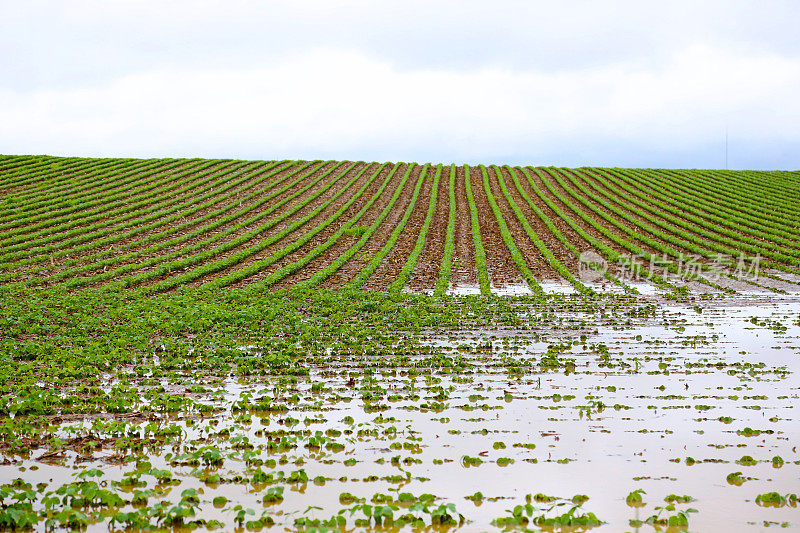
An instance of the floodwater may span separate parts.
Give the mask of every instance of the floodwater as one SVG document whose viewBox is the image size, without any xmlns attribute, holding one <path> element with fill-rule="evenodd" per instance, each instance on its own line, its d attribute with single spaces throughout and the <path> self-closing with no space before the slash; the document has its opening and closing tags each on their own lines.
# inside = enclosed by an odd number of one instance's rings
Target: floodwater
<svg viewBox="0 0 800 533">
<path fill-rule="evenodd" d="M 391 369 L 380 356 L 357 358 L 334 355 L 293 384 L 272 377 L 255 380 L 226 379 L 206 386 L 220 393 L 214 403 L 224 410 L 212 416 L 176 423 L 186 432 L 181 443 L 165 447 L 149 459 L 155 468 L 171 470 L 178 481 L 162 499 L 176 500 L 185 488 L 203 489 L 197 517 L 220 520 L 231 530 L 235 504 L 270 514 L 279 529 L 295 530 L 295 520 L 302 517 L 327 519 L 357 504 L 339 502 L 343 492 L 377 505 L 402 493 L 435 495 L 435 506 L 452 502 L 464 519 L 460 531 L 497 530 L 492 521 L 505 517 L 531 493 L 556 498 L 549 502 L 533 501 L 536 516 L 556 517 L 571 509 L 574 495 L 589 497 L 574 513 L 592 512 L 605 523 L 599 531 L 653 531 L 648 523 L 634 528 L 629 520 L 671 516 L 688 509 L 689 531 L 760 531 L 769 525 L 800 529 L 800 510 L 790 505 L 769 508 L 755 503 L 759 493 L 800 493 L 800 424 L 797 413 L 800 363 L 800 301 L 795 295 L 781 298 L 737 297 L 684 305 L 657 304 L 654 315 L 643 317 L 562 310 L 534 318 L 529 329 L 466 331 L 426 335 L 423 341 L 454 361 L 458 368 L 414 361 Z M 0 467 L 0 479 L 50 483 L 51 489 L 74 479 L 72 473 L 91 467 L 102 468 L 104 481 L 118 480 L 135 469 L 134 464 L 110 464 L 102 459 L 114 450 L 102 450 L 78 464 L 73 451 L 54 463 L 34 459 L 42 451 Z M 225 458 L 221 466 L 212 468 L 172 465 L 165 454 L 186 452 L 204 446 L 216 446 Z M 260 468 L 266 474 L 304 470 L 307 482 L 270 484 L 246 482 L 258 470 L 251 459 L 277 460 Z M 289 408 L 279 412 L 233 413 L 230 408 L 244 397 L 251 402 L 267 397 Z M 266 490 L 283 485 L 283 502 L 261 504 Z M 691 497 L 671 510 L 658 511 L 669 494 Z M 627 506 L 626 495 L 643 488 L 643 507 Z M 64 434 L 92 426 L 91 421 L 64 423 Z M 349 531 L 364 512 L 344 513 Z M 221 494 L 231 502 L 218 510 L 209 502 Z M 747 480 L 738 485 L 727 480 L 736 471 Z M 202 482 L 209 473 L 219 474 L 222 483 Z M 146 473 L 140 478 L 154 488 L 156 479 Z M 285 448 L 268 447 L 286 435 Z M 419 510 L 412 512 L 430 524 L 430 516 Z M 89 530 L 108 531 L 106 524 L 95 524 Z M 406 503 L 393 516 L 409 512 Z M 244 450 L 254 453 L 246 464 Z M 483 498 L 467 499 L 479 491 Z"/>
</svg>

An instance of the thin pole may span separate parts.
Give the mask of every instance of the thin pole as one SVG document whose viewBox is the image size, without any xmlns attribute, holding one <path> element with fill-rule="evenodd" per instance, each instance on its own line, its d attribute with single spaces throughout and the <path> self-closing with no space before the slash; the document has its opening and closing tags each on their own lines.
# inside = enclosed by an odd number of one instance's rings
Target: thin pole
<svg viewBox="0 0 800 533">
<path fill-rule="evenodd" d="M 728 170 L 728 129 L 726 125 L 725 132 L 725 169 Z"/>
</svg>

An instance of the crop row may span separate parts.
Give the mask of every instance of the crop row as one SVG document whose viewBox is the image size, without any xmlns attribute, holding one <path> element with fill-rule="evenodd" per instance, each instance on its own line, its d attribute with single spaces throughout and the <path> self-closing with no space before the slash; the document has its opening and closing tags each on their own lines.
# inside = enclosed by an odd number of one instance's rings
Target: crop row
<svg viewBox="0 0 800 533">
<path fill-rule="evenodd" d="M 137 222 L 140 215 L 159 210 L 159 205 L 154 206 L 151 197 L 158 193 L 152 191 L 142 199 L 138 196 L 136 202 L 130 203 L 124 200 L 115 201 L 116 210 L 108 211 L 110 204 L 101 205 L 84 213 L 76 208 L 69 213 L 52 221 L 52 225 L 47 221 L 33 225 L 31 229 L 41 229 L 32 233 L 15 236 L 0 243 L 5 253 L 0 256 L 2 260 L 10 259 L 9 253 L 19 250 L 34 252 L 37 248 L 52 242 L 62 241 L 77 236 L 84 235 L 97 228 L 105 228 L 110 231 L 115 224 L 127 221 Z M 177 179 L 176 187 L 184 184 L 184 188 L 176 191 L 173 187 L 160 193 L 166 202 L 176 202 L 173 195 L 189 191 L 196 184 L 186 185 L 202 176 L 207 181 L 212 179 L 213 169 L 202 170 L 213 165 L 207 164 L 198 169 L 192 168 L 172 175 L 172 180 Z M 161 178 L 165 181 L 171 181 L 168 173 Z M 155 184 L 149 188 L 154 189 L 161 184 Z"/>
<path fill-rule="evenodd" d="M 714 237 L 712 232 L 695 226 L 694 229 L 703 237 L 699 237 L 687 229 L 687 224 L 678 218 L 660 211 L 654 211 L 649 214 L 619 197 L 603 196 L 597 195 L 575 179 L 571 173 L 564 171 L 570 181 L 577 186 L 581 194 L 577 194 L 562 181 L 560 182 L 572 195 L 604 217 L 609 218 L 587 201 L 590 199 L 639 229 L 653 235 L 656 240 L 636 232 L 632 232 L 621 225 L 616 225 L 626 231 L 633 237 L 676 259 L 680 258 L 682 252 L 663 244 L 652 243 L 669 243 L 712 262 L 716 261 L 729 267 L 734 266 L 732 260 L 725 258 L 725 254 L 733 255 L 740 251 L 754 252 L 754 247 L 743 241 L 735 241 L 726 236 L 719 236 L 716 243 L 704 237 Z M 793 270 L 783 264 L 762 259 L 762 265 L 783 270 Z M 756 248 L 754 253 L 762 253 L 767 257 L 775 258 L 776 254 Z M 696 280 L 716 288 L 720 287 L 698 276 Z M 699 268 L 705 271 L 712 270 L 710 264 L 700 263 Z M 794 261 L 784 255 L 777 254 L 784 263 Z M 666 221 L 657 216 L 653 218 L 652 213 L 660 214 Z M 650 220 L 654 225 L 645 222 Z"/>
<path fill-rule="evenodd" d="M 85 211 L 88 207 L 98 205 L 98 199 L 107 202 L 112 194 L 119 196 L 128 191 L 129 195 L 136 195 L 140 189 L 150 181 L 159 179 L 157 173 L 149 172 L 150 168 L 157 169 L 158 173 L 165 170 L 163 162 L 156 160 L 149 163 L 145 161 L 127 161 L 111 163 L 92 167 L 90 173 L 84 168 L 80 176 L 73 177 L 59 187 L 51 185 L 45 189 L 45 195 L 35 192 L 28 195 L 18 195 L 11 198 L 17 209 L 12 224 L 4 220 L 3 229 L 15 226 L 28 225 L 44 219 L 53 219 L 58 216 L 76 211 Z M 203 164 L 202 160 L 196 160 L 188 164 Z M 173 169 L 183 168 L 176 161 Z M 45 176 L 43 181 L 49 181 Z M 150 175 L 149 179 L 142 178 Z"/>
<path fill-rule="evenodd" d="M 80 266 L 65 269 L 48 277 L 44 281 L 56 281 L 77 276 L 93 270 L 106 269 L 118 263 L 125 263 L 140 257 L 157 253 L 167 248 L 177 246 L 215 230 L 220 226 L 237 219 L 250 211 L 263 205 L 290 187 L 263 196 L 265 192 L 313 164 L 309 163 L 298 165 L 275 163 L 240 176 L 240 171 L 229 173 L 225 186 L 201 195 L 196 198 L 162 210 L 155 214 L 153 222 L 136 226 L 122 233 L 114 233 L 107 237 L 85 244 L 57 252 L 52 256 L 70 255 L 74 258 L 61 262 L 60 267 Z M 258 202 L 231 214 L 231 204 L 225 203 L 250 188 L 257 189 L 243 197 L 238 204 L 260 197 Z M 107 248 L 87 256 L 77 255 L 78 253 L 103 246 Z M 276 175 L 280 177 L 261 188 L 262 183 Z M 206 213 L 196 218 L 190 218 L 202 210 Z M 167 229 L 154 233 L 150 232 L 166 226 Z M 120 253 L 131 248 L 135 250 L 126 254 Z M 283 173 L 293 167 L 294 171 Z"/>
<path fill-rule="evenodd" d="M 442 171 L 442 165 L 437 165 L 433 180 L 427 213 L 414 247 L 396 280 L 389 285 L 389 292 L 400 292 L 409 280 L 426 243 L 427 234 L 433 221 L 433 217 L 435 212 L 438 198 L 438 189 Z"/>
<path fill-rule="evenodd" d="M 486 295 L 490 294 L 491 290 L 491 286 L 486 259 L 486 253 L 482 241 L 478 211 L 475 201 L 471 185 L 470 169 L 469 165 L 464 165 L 466 195 L 470 213 L 470 222 L 475 254 L 475 260 L 481 294 Z"/>
<path fill-rule="evenodd" d="M 438 296 L 443 295 L 448 288 L 451 274 L 453 258 L 455 253 L 455 241 L 456 207 L 455 184 L 456 172 L 455 165 L 451 165 L 450 169 L 448 187 L 448 222 L 446 232 L 446 237 L 442 262 L 439 274 L 434 290 L 434 294 Z"/>
<path fill-rule="evenodd" d="M 250 276 L 261 272 L 301 248 L 308 243 L 318 234 L 330 226 L 340 218 L 342 214 L 360 198 L 380 173 L 384 166 L 381 166 L 367 179 L 360 189 L 353 194 L 340 208 L 321 223 L 302 234 L 295 240 L 287 244 L 271 255 L 263 259 L 255 261 L 248 266 L 234 270 L 227 275 L 206 283 L 205 286 L 213 288 L 230 285 Z M 277 234 L 271 241 L 276 242 L 318 216 L 322 211 L 335 202 L 338 198 L 361 178 L 373 164 L 366 164 L 359 162 L 352 165 L 347 172 L 360 163 L 362 167 L 345 186 L 334 194 L 331 198 L 304 217 Z M 239 261 L 232 262 L 228 259 L 230 266 L 238 265 Z M 256 249 L 263 249 L 260 245 L 256 245 Z M 278 273 L 278 279 L 282 276 Z"/>
</svg>

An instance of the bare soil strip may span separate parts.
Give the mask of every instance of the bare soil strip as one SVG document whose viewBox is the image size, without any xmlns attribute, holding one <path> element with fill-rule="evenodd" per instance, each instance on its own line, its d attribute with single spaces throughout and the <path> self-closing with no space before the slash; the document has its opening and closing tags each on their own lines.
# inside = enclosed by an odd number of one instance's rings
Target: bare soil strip
<svg viewBox="0 0 800 533">
<path fill-rule="evenodd" d="M 352 194 L 360 188 L 369 176 L 366 172 L 350 185 L 346 184 L 366 166 L 371 165 L 366 163 L 358 163 L 351 170 L 341 175 L 334 184 L 311 201 L 261 235 L 256 239 L 263 240 L 279 234 L 304 217 L 313 213 L 330 199 L 342 191 L 345 191 L 327 206 L 323 208 L 304 224 L 278 239 L 265 248 L 247 257 L 242 261 L 207 276 L 203 276 L 191 282 L 192 285 L 200 285 L 211 279 L 224 277 L 239 269 L 245 268 L 265 258 L 269 257 L 289 243 L 295 241 L 306 231 L 335 212 L 347 199 Z M 286 213 L 297 206 L 324 187 L 328 179 L 323 179 L 320 183 L 285 206 L 280 212 Z M 233 255 L 255 243 L 247 242 L 240 246 L 210 259 L 208 261 L 221 261 Z M 229 241 L 248 231 L 236 231 L 224 240 Z M 257 281 L 263 273 L 248 279 L 252 281 Z M 335 174 L 339 174 L 346 166 L 335 170 Z M 269 215 L 272 220 L 279 215 Z M 192 267 L 200 268 L 202 264 Z"/>
<path fill-rule="evenodd" d="M 427 235 L 424 248 L 413 271 L 407 287 L 413 291 L 420 291 L 433 289 L 437 282 L 445 248 L 446 236 L 449 214 L 449 187 L 450 165 L 443 165 L 438 186 L 437 202 L 432 223 Z"/>
<path fill-rule="evenodd" d="M 146 257 L 145 252 L 157 244 L 173 238 L 178 227 L 183 232 L 191 232 L 205 215 L 216 210 L 231 210 L 239 207 L 240 198 L 266 184 L 262 183 L 254 184 L 263 178 L 259 173 L 263 168 L 259 166 L 246 168 L 242 175 L 252 174 L 250 178 L 235 187 L 232 196 L 192 213 L 188 219 L 183 216 L 171 222 L 160 224 L 161 220 L 181 214 L 180 211 L 162 215 L 146 224 L 156 226 L 131 235 L 123 235 L 145 225 L 138 225 L 127 228 L 123 231 L 109 235 L 103 238 L 115 240 L 107 244 L 83 251 L 67 254 L 59 257 L 50 273 L 57 273 L 73 267 L 77 259 L 84 257 L 93 262 L 101 263 L 109 257 L 139 254 L 139 258 Z M 181 203 L 191 202 L 193 193 L 188 192 L 179 198 Z M 206 226 L 227 213 L 223 213 L 203 222 Z M 118 261 L 117 266 L 134 262 L 135 258 Z M 152 237 L 158 235 L 160 240 L 154 244 Z M 103 269 L 102 263 L 94 272 Z M 254 203 L 256 198 L 244 204 Z M 213 190 L 203 194 L 214 194 Z M 235 170 L 231 175 L 237 175 Z M 223 177 L 224 173 L 217 177 Z M 213 201 L 213 196 L 209 199 Z"/>
<path fill-rule="evenodd" d="M 480 169 L 476 167 L 470 171 L 472 191 L 478 211 L 481 237 L 486 254 L 487 266 L 490 280 L 494 286 L 501 286 L 509 284 L 520 284 L 524 282 L 501 236 L 500 228 L 489 203 L 483 185 Z"/>
<path fill-rule="evenodd" d="M 541 199 L 537 192 L 547 199 L 575 224 L 591 237 L 619 254 L 624 256 L 630 254 L 626 248 L 620 245 L 586 222 L 570 207 L 563 202 L 549 190 L 539 175 L 532 171 L 528 171 L 536 187 L 535 191 L 531 186 L 527 178 L 520 180 L 521 185 L 532 199 L 536 201 Z M 551 219 L 554 223 L 565 235 L 572 236 L 573 241 L 580 251 L 597 251 L 592 244 L 581 237 L 565 222 L 562 216 L 549 207 L 546 202 L 542 201 L 539 206 Z M 570 263 L 564 263 L 574 275 L 578 272 L 578 262 L 576 260 Z M 570 202 L 585 213 L 593 220 L 598 219 L 586 209 L 582 209 L 578 202 Z M 556 183 L 553 190 L 559 190 Z M 562 192 L 569 200 L 570 196 Z"/>
<path fill-rule="evenodd" d="M 781 290 L 794 287 L 792 277 L 781 272 L 800 272 L 800 237 L 794 241 L 797 213 L 796 174 L 751 172 L 528 168 L 529 176 L 503 167 L 470 167 L 472 204 L 468 200 L 464 166 L 456 167 L 451 189 L 449 165 L 442 166 L 436 191 L 432 190 L 438 166 L 432 164 L 423 177 L 423 165 L 338 162 L 198 160 L 194 159 L 149 160 L 0 157 L 0 284 L 11 289 L 61 284 L 68 290 L 112 284 L 112 288 L 130 287 L 143 293 L 173 289 L 177 285 L 243 286 L 255 282 L 280 290 L 312 279 L 325 287 L 339 287 L 356 280 L 368 290 L 432 291 L 439 279 L 445 255 L 453 257 L 448 284 L 472 292 L 496 287 L 561 279 L 561 273 L 583 291 L 561 265 L 580 278 L 580 254 L 598 247 L 607 258 L 634 259 L 645 270 L 675 269 L 689 257 L 708 268 L 717 254 L 743 251 L 747 257 L 763 251 L 764 268 L 777 268 L 754 283 L 722 277 L 715 282 L 670 280 L 708 293 L 717 290 Z M 763 223 L 756 209 L 744 205 L 750 195 L 765 208 Z M 452 248 L 447 246 L 452 194 Z M 629 277 L 623 268 L 610 264 L 614 276 Z M 475 260 L 478 243 L 480 248 L 480 277 Z M 668 291 L 676 287 L 654 280 Z M 695 203 L 691 186 L 699 188 Z M 745 215 L 734 214 L 739 204 Z"/>
<path fill-rule="evenodd" d="M 511 197 L 522 212 L 526 220 L 551 252 L 565 267 L 572 270 L 577 258 L 574 253 L 557 238 L 553 234 L 550 229 L 531 207 L 519 191 L 510 172 L 505 168 L 500 168 L 501 172 Z M 538 196 L 529 196 L 534 201 L 536 206 L 544 212 L 552 214 L 548 218 L 566 237 L 571 243 L 583 240 L 575 232 L 544 204 Z M 522 183 L 525 177 L 521 172 L 516 171 L 518 180 Z M 504 197 L 501 207 L 510 209 L 510 205 Z M 574 233 L 574 240 L 569 239 Z M 555 223 L 557 218 L 560 224 Z"/>
<path fill-rule="evenodd" d="M 287 185 L 282 182 L 274 187 L 265 188 L 255 197 L 244 203 L 239 204 L 237 200 L 231 200 L 228 204 L 234 213 L 242 211 L 243 215 L 174 245 L 165 248 L 155 249 L 149 244 L 140 248 L 144 253 L 129 262 L 138 264 L 145 261 L 175 253 L 180 253 L 174 259 L 178 259 L 194 254 L 188 250 L 205 241 L 214 240 L 207 245 L 212 248 L 230 240 L 252 229 L 265 222 L 263 218 L 237 228 L 239 224 L 271 209 L 282 201 L 291 196 L 297 189 L 301 189 L 311 183 L 327 170 L 336 165 L 326 164 L 314 171 L 315 165 L 306 169 L 298 174 L 291 176 L 289 183 L 302 178 L 295 186 L 277 195 L 259 206 L 254 211 L 245 212 L 249 206 L 259 203 L 263 197 L 272 194 L 274 188 L 280 191 L 281 187 Z M 274 219 L 290 208 L 294 203 L 290 202 L 280 206 L 268 216 Z M 217 220 L 222 219 L 228 216 L 229 212 L 223 212 L 204 222 L 205 228 L 214 225 Z M 292 168 L 269 180 L 270 184 L 288 174 L 292 174 L 296 169 Z M 322 184 L 318 183 L 315 187 L 309 190 L 309 194 L 327 182 L 322 179 Z M 248 194 L 253 191 L 242 190 L 242 195 Z M 176 226 L 184 221 L 177 221 Z M 304 174 L 311 174 L 304 178 Z"/>
<path fill-rule="evenodd" d="M 475 261 L 475 253 L 471 230 L 471 224 L 470 215 L 466 192 L 464 166 L 459 166 L 456 170 L 456 198 L 457 214 L 455 232 L 455 249 L 451 279 L 451 285 L 478 285 L 477 269 Z"/>
</svg>

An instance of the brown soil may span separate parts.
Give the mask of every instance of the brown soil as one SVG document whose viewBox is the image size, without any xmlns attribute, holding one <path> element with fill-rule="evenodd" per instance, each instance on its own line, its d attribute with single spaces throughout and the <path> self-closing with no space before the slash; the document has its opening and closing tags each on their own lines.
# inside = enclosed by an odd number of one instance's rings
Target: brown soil
<svg viewBox="0 0 800 533">
<path fill-rule="evenodd" d="M 203 261 L 144 283 L 153 283 L 230 257 L 260 241 L 275 236 L 331 199 L 360 169 L 368 169 L 348 190 L 306 223 L 238 263 L 189 283 L 196 286 L 262 261 L 296 242 L 339 210 L 379 167 L 377 163 L 363 164 L 338 178 L 340 170 L 264 217 L 239 229 L 236 225 L 273 207 L 339 163 L 330 162 L 313 171 L 311 166 L 298 174 L 305 175 L 293 188 L 260 205 L 262 199 L 298 177 L 288 177 L 302 162 L 269 178 L 256 174 L 270 163 L 253 161 L 234 169 L 239 162 L 222 161 L 198 172 L 199 160 L 178 161 L 175 169 L 135 173 L 136 179 L 124 184 L 115 183 L 115 175 L 91 176 L 103 163 L 67 166 L 51 172 L 45 163 L 41 180 L 23 181 L 36 166 L 14 165 L 0 160 L 0 181 L 6 192 L 16 187 L 25 202 L 19 212 L 6 208 L 6 222 L 39 216 L 49 205 L 56 219 L 64 211 L 63 198 L 87 202 L 87 197 L 97 193 L 120 194 L 115 201 L 148 202 L 144 206 L 90 223 L 99 204 L 78 212 L 73 227 L 87 232 L 108 227 L 110 243 L 83 251 L 73 250 L 86 244 L 66 245 L 64 224 L 54 225 L 45 245 L 60 245 L 67 255 L 52 257 L 32 247 L 31 265 L 6 269 L 32 281 L 85 264 L 88 268 L 79 275 L 89 276 L 127 265 L 134 269 L 123 276 L 145 273 L 156 266 L 143 267 L 142 261 L 176 261 L 198 253 L 185 250 L 210 238 L 216 239 L 206 247 L 213 250 L 298 207 L 298 211 L 247 242 Z M 593 169 L 544 169 L 544 179 L 532 172 L 532 179 L 542 193 L 588 234 L 623 256 L 631 257 L 630 251 L 587 223 L 555 195 L 562 194 L 613 237 L 629 243 L 660 259 L 664 253 L 630 234 L 661 242 L 660 238 L 641 227 L 648 225 L 685 243 L 663 243 L 678 252 L 692 255 L 691 246 L 699 246 L 714 254 L 716 250 L 687 240 L 687 236 L 734 248 L 713 222 L 702 226 L 711 237 L 683 227 L 647 210 L 635 215 L 625 193 L 615 191 L 617 179 L 636 187 L 635 173 L 606 178 Z M 508 168 L 488 168 L 489 187 L 513 240 L 536 279 L 559 279 L 557 272 L 532 242 L 499 185 L 498 174 L 502 175 L 510 194 L 527 222 L 553 255 L 573 273 L 578 274 L 576 253 L 556 237 L 519 192 Z M 480 231 L 493 286 L 524 282 L 500 232 L 500 226 L 489 203 L 479 168 L 472 168 L 472 189 L 479 215 Z M 408 284 L 410 291 L 430 290 L 436 285 L 444 253 L 449 212 L 449 165 L 443 167 L 432 222 Z M 384 291 L 398 276 L 418 241 L 428 209 L 436 167 L 431 167 L 403 232 L 363 288 Z M 340 287 L 353 279 L 386 243 L 407 210 L 422 166 L 417 164 L 386 219 L 357 254 L 322 283 L 324 287 Z M 466 195 L 464 167 L 457 167 L 454 192 L 456 200 L 453 265 L 449 283 L 478 285 L 469 208 Z M 307 257 L 315 248 L 331 239 L 379 189 L 393 165 L 387 165 L 352 205 L 305 244 L 235 286 L 262 280 L 276 271 Z M 285 288 L 307 279 L 346 253 L 361 237 L 344 234 L 324 252 L 297 271 L 278 281 L 272 288 Z M 524 174 L 516 170 L 522 188 L 578 252 L 593 248 L 536 194 Z M 369 227 L 387 205 L 408 167 L 400 164 L 387 187 L 354 226 Z M 751 233 L 760 227 L 754 222 L 729 228 L 738 235 L 771 242 Z M 726 209 L 734 209 L 729 198 L 742 198 L 743 192 L 708 189 L 721 197 Z M 148 211 L 185 205 L 146 223 L 136 219 Z M 638 201 L 659 210 L 659 202 L 645 183 Z M 156 251 L 158 244 L 191 231 L 200 231 L 199 235 Z M 703 215 L 670 195 L 669 205 L 678 213 Z M 776 289 L 795 286 L 792 282 L 763 278 L 759 283 Z M 253 210 L 236 220 L 223 223 L 224 217 L 246 207 Z M 26 238 L 41 230 L 34 221 L 21 227 Z M 719 284 L 739 290 L 753 287 L 723 278 Z M 177 186 L 174 175 L 191 167 L 187 182 Z M 770 191 L 780 189 L 785 204 L 794 191 L 774 185 Z M 187 210 L 211 199 L 214 203 L 188 215 Z M 583 195 L 578 184 L 599 197 L 596 201 Z M 664 181 L 677 180 L 680 175 L 663 171 Z M 116 262 L 104 268 L 97 263 L 116 258 Z M 691 283 L 691 287 L 710 292 L 709 287 Z M 794 214 L 787 212 L 787 232 Z M 203 194 L 217 195 L 201 200 Z M 231 188 L 232 181 L 244 179 Z M 174 189 L 186 188 L 178 195 Z M 611 210 L 620 209 L 624 217 Z"/>
<path fill-rule="evenodd" d="M 524 282 L 502 238 L 500 227 L 490 205 L 484 189 L 482 175 L 480 169 L 476 167 L 470 167 L 470 179 L 472 192 L 477 208 L 482 243 L 485 250 L 487 267 L 490 281 L 495 286 Z"/>
<path fill-rule="evenodd" d="M 454 241 L 454 255 L 450 281 L 452 285 L 462 284 L 477 285 L 478 283 L 474 244 L 471 231 L 471 221 L 469 207 L 466 192 L 464 166 L 459 166 L 456 170 L 455 188 L 456 208 L 456 223 Z"/>
<path fill-rule="evenodd" d="M 433 289 L 437 282 L 445 249 L 447 229 L 450 208 L 449 203 L 449 187 L 450 165 L 443 165 L 437 192 L 437 203 L 423 249 L 413 270 L 407 286 L 411 291 L 419 291 Z M 432 167 L 432 172 L 437 171 Z M 426 202 L 426 211 L 428 206 Z"/>
<path fill-rule="evenodd" d="M 496 201 L 515 244 L 523 256 L 530 271 L 536 280 L 551 279 L 560 279 L 559 274 L 552 268 L 547 260 L 528 236 L 500 187 L 498 176 L 495 169 L 488 168 L 490 190 Z M 528 221 L 534 230 L 541 235 L 549 235 L 555 242 L 559 244 L 542 223 L 537 227 L 538 217 Z M 511 179 L 506 173 L 502 173 L 507 188 L 511 185 L 510 190 L 515 188 Z M 542 229 L 547 230 L 544 234 Z"/>
<path fill-rule="evenodd" d="M 542 191 L 545 197 L 552 201 L 560 210 L 590 236 L 620 254 L 626 255 L 630 253 L 625 248 L 611 240 L 585 221 L 550 191 L 538 175 L 529 169 L 532 178 L 538 189 Z M 581 252 L 594 249 L 591 243 L 585 240 L 566 223 L 559 215 L 543 202 L 533 190 L 525 177 L 521 176 L 520 181 L 524 189 L 530 197 L 562 232 Z M 565 264 L 573 274 L 577 273 L 577 259 Z M 562 193 L 567 199 L 571 197 L 561 189 L 557 183 L 553 183 L 554 189 Z M 582 207 L 582 211 L 587 212 L 592 220 L 599 220 L 587 209 Z M 576 207 L 581 208 L 577 201 L 572 201 Z M 615 234 L 619 233 L 611 231 Z"/>
<path fill-rule="evenodd" d="M 360 211 L 365 203 L 375 194 L 391 170 L 391 166 L 386 166 L 372 181 L 360 197 L 341 214 L 338 218 L 317 234 L 308 242 L 276 263 L 270 266 L 252 278 L 261 280 L 265 278 L 277 270 L 304 258 L 318 246 L 326 242 Z M 281 280 L 273 286 L 277 288 L 282 288 L 307 279 L 336 259 L 336 258 L 359 239 L 354 236 L 342 235 L 334 245 L 297 272 Z M 363 177 L 363 181 L 353 190 L 353 194 L 378 170 L 379 165 L 371 164 Z M 382 209 L 389 198 L 385 191 L 381 199 L 375 203 L 365 216 Z M 353 196 L 349 193 L 346 198 L 342 198 L 338 208 L 330 213 L 332 214 L 337 210 Z M 366 222 L 363 216 L 356 225 L 362 226 L 372 221 Z M 252 279 L 245 279 L 239 285 L 249 283 Z M 398 178 L 394 175 L 392 182 Z M 315 266 L 310 268 L 312 262 Z"/>
<path fill-rule="evenodd" d="M 87 218 L 98 216 L 103 208 L 102 204 L 87 207 L 86 213 L 80 213 L 77 218 L 62 222 L 50 228 L 46 236 L 50 240 L 47 244 L 58 242 L 64 238 L 66 232 L 73 231 L 78 228 L 84 228 L 88 231 L 92 231 L 104 225 L 111 226 L 121 224 L 130 219 L 135 212 L 121 212 L 106 220 L 98 219 L 91 222 Z M 140 196 L 136 196 L 138 188 L 124 192 L 125 196 L 115 199 L 114 202 L 122 202 L 122 204 L 112 207 L 114 211 L 122 208 L 126 199 L 134 199 L 131 203 L 140 202 L 146 199 L 151 199 L 152 204 L 139 207 L 136 212 L 145 210 L 152 207 L 153 203 L 168 201 L 173 193 L 171 186 L 159 191 L 158 183 L 169 184 L 171 173 L 179 171 L 176 169 L 168 171 L 158 171 L 152 174 L 158 178 L 142 187 L 156 187 Z M 205 180 L 208 176 L 196 177 L 193 181 L 190 176 L 188 181 L 175 188 L 180 188 L 188 186 L 194 182 Z M 32 232 L 42 232 L 45 228 L 32 229 Z M 217 167 L 213 166 L 204 171 L 208 171 Z M 147 179 L 152 179 L 149 174 Z"/>
<path fill-rule="evenodd" d="M 545 223 L 529 205 L 517 188 L 508 169 L 501 168 L 506 186 L 512 198 L 523 214 L 525 218 L 536 234 L 545 244 L 550 251 L 566 268 L 571 268 L 576 259 L 572 251 L 568 248 L 553 234 Z M 517 219 L 506 199 L 502 197 L 499 201 L 502 210 L 507 208 L 509 214 L 507 217 Z M 543 211 L 549 211 L 548 207 L 534 194 L 531 199 L 535 201 L 535 205 Z M 567 231 L 561 230 L 569 239 L 573 231 L 564 223 Z M 521 183 L 527 178 L 519 171 L 515 171 Z M 553 212 L 551 217 L 547 217 L 558 227 L 553 218 L 559 218 Z M 582 239 L 576 233 L 575 240 L 568 242 L 578 242 Z M 553 275 L 559 277 L 554 270 Z M 520 223 L 520 230 L 524 231 Z M 497 190 L 502 194 L 498 186 Z"/>
<path fill-rule="evenodd" d="M 122 255 L 146 250 L 153 245 L 174 237 L 169 231 L 188 221 L 184 216 L 170 223 L 143 231 L 135 235 L 129 236 L 121 235 L 145 224 L 130 227 L 122 230 L 115 241 L 105 245 L 94 248 L 89 251 L 66 255 L 56 259 L 54 268 L 49 271 L 52 273 L 75 267 L 71 264 L 65 265 L 67 261 L 80 257 L 100 255 L 99 259 L 92 259 L 91 261 L 101 260 L 116 255 Z M 234 191 L 239 191 L 233 197 L 207 208 L 200 210 L 192 215 L 192 219 L 197 219 L 210 212 L 216 210 L 236 207 L 237 199 L 252 191 L 257 178 L 254 177 L 235 187 Z M 190 190 L 184 193 L 178 200 L 178 204 L 191 201 L 194 193 Z M 146 238 L 164 232 L 169 232 L 165 236 L 160 237 L 158 242 L 143 242 Z M 224 169 L 213 174 L 215 180 L 226 174 Z M 169 213 L 158 219 L 148 222 L 147 225 L 159 222 L 160 218 L 166 218 L 176 213 Z M 252 167 L 245 170 L 243 175 L 254 172 L 259 167 Z M 205 222 L 206 226 L 218 217 L 215 217 Z M 134 261 L 130 260 L 118 263 L 117 266 Z M 204 193 L 214 192 L 215 187 Z M 92 272 L 100 271 L 103 267 L 100 267 Z M 189 226 L 188 231 L 192 230 L 195 226 Z M 106 237 L 115 237 L 114 233 Z M 221 185 L 215 188 L 221 189 Z M 225 212 L 219 216 L 224 216 Z"/>
</svg>

